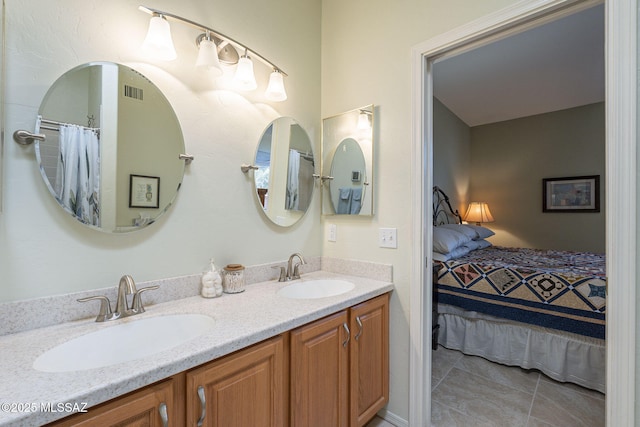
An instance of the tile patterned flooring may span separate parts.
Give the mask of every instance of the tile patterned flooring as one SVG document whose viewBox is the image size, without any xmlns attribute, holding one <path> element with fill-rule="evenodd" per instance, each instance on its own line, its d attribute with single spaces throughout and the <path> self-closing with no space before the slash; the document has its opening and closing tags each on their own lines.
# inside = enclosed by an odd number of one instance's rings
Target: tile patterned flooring
<svg viewBox="0 0 640 427">
<path fill-rule="evenodd" d="M 432 379 L 432 427 L 605 427 L 605 399 L 603 394 L 571 384 L 557 382 L 536 371 L 530 371 L 493 363 L 479 357 L 469 356 L 440 346 L 433 354 Z M 366 427 L 393 427 L 393 425 L 379 418 L 375 418 Z"/>
</svg>

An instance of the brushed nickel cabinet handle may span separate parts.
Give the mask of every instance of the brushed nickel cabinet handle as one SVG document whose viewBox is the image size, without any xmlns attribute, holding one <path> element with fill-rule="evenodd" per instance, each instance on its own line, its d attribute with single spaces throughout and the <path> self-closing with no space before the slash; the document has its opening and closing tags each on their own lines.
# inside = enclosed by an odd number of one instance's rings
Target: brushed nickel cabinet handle
<svg viewBox="0 0 640 427">
<path fill-rule="evenodd" d="M 159 411 L 162 422 L 163 427 L 168 427 L 169 423 L 167 408 L 167 406 L 164 402 L 159 405 Z"/>
<path fill-rule="evenodd" d="M 200 417 L 197 422 L 197 427 L 202 427 L 206 414 L 206 404 L 205 391 L 203 386 L 199 386 L 197 390 L 197 393 L 199 397 L 201 406 L 201 413 Z"/>
<path fill-rule="evenodd" d="M 363 325 L 361 321 L 360 316 L 357 316 L 356 319 L 357 325 L 358 323 L 359 330 L 355 337 L 354 338 L 357 342 L 363 331 Z"/>
<path fill-rule="evenodd" d="M 347 336 L 344 342 L 343 343 L 343 347 L 346 347 L 350 339 L 350 331 L 347 324 L 345 323 L 343 323 L 343 328 L 344 328 L 347 335 Z"/>
</svg>

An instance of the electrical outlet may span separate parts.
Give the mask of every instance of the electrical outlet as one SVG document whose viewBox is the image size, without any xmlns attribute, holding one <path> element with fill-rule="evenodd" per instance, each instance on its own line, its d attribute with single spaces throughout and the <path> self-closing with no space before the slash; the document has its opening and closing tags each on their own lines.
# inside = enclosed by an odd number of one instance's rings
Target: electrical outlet
<svg viewBox="0 0 640 427">
<path fill-rule="evenodd" d="M 336 242 L 337 228 L 336 224 L 329 224 L 328 227 L 328 241 L 332 242 Z"/>
<path fill-rule="evenodd" d="M 379 246 L 385 248 L 397 248 L 397 228 L 379 228 Z"/>
</svg>

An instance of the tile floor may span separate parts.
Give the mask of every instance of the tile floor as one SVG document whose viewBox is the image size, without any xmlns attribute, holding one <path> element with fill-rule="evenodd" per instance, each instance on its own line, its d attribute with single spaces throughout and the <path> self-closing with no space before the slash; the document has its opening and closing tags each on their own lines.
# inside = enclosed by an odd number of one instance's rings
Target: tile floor
<svg viewBox="0 0 640 427">
<path fill-rule="evenodd" d="M 433 354 L 432 379 L 432 427 L 605 427 L 605 402 L 603 394 L 571 384 L 557 382 L 535 371 L 527 371 L 517 367 L 510 367 L 493 363 L 479 357 L 468 356 L 456 351 L 446 349 L 440 346 Z M 393 427 L 393 425 L 377 417 L 369 423 L 366 427 Z"/>
</svg>

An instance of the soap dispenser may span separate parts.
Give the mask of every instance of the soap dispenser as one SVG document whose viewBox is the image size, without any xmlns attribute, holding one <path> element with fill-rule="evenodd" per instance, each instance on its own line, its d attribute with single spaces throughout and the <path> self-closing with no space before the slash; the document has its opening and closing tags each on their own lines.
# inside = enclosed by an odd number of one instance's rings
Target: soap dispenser
<svg viewBox="0 0 640 427">
<path fill-rule="evenodd" d="M 222 278 L 214 263 L 213 257 L 210 262 L 209 270 L 203 273 L 201 280 L 202 287 L 201 292 L 202 297 L 207 298 L 212 298 L 220 296 L 223 293 Z"/>
</svg>

